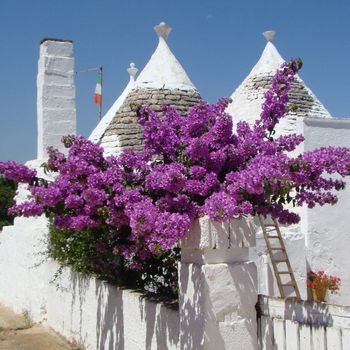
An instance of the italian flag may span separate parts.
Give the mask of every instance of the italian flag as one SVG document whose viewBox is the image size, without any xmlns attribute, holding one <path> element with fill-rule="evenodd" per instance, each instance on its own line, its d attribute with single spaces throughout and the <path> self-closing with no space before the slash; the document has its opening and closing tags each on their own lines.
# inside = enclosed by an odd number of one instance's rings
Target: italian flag
<svg viewBox="0 0 350 350">
<path fill-rule="evenodd" d="M 100 106 L 102 105 L 102 79 L 100 75 L 98 82 L 97 82 L 93 97 L 94 103 Z"/>
</svg>

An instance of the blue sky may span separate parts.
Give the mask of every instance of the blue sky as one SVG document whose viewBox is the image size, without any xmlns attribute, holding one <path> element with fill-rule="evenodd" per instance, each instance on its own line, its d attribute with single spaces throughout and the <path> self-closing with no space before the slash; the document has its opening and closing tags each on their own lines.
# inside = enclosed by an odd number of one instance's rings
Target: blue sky
<svg viewBox="0 0 350 350">
<path fill-rule="evenodd" d="M 261 32 L 272 29 L 278 31 L 274 42 L 283 58 L 300 57 L 305 61 L 301 76 L 326 107 L 334 116 L 345 117 L 350 115 L 350 1 L 307 0 L 261 1 L 211 0 L 162 0 L 135 1 L 103 0 L 1 0 L 0 16 L 1 49 L 0 62 L 2 69 L 0 89 L 0 160 L 12 159 L 23 162 L 36 157 L 36 80 L 39 43 L 43 37 L 54 37 L 74 40 L 76 69 L 104 64 L 104 113 L 121 93 L 128 81 L 126 70 L 130 62 L 135 62 L 138 68 L 142 69 L 156 48 L 157 39 L 152 27 L 163 20 L 174 28 L 168 41 L 171 48 L 204 98 L 211 102 L 223 96 L 229 96 L 249 72 L 260 56 L 265 44 Z M 96 73 L 87 73 L 76 76 L 78 133 L 88 136 L 98 121 L 96 107 L 92 102 L 92 95 L 97 79 Z"/>
</svg>

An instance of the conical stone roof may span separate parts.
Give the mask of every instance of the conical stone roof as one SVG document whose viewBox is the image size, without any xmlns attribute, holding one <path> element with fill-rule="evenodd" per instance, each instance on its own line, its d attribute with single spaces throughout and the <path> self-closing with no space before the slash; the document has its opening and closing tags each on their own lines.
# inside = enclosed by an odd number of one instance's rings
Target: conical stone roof
<svg viewBox="0 0 350 350">
<path fill-rule="evenodd" d="M 134 63 L 130 63 L 130 67 L 126 70 L 128 71 L 130 77 L 129 82 L 120 96 L 116 100 L 94 129 L 88 139 L 96 143 L 99 143 L 104 133 L 111 122 L 116 113 L 122 105 L 128 94 L 135 85 L 135 77 L 137 73 L 138 69 L 136 68 Z"/>
<path fill-rule="evenodd" d="M 264 92 L 268 89 L 272 77 L 280 66 L 285 61 L 281 56 L 272 42 L 275 32 L 269 31 L 263 33 L 267 41 L 265 48 L 259 60 L 249 74 L 231 96 L 233 102 L 227 107 L 227 112 L 232 115 L 234 124 L 241 120 L 245 120 L 252 126 L 261 113 L 261 106 L 264 100 Z M 324 106 L 307 86 L 301 78 L 297 75 L 295 80 L 292 85 L 289 95 L 290 103 L 295 104 L 297 108 L 296 112 L 289 112 L 286 118 L 282 119 L 276 130 L 278 134 L 283 134 L 296 132 L 296 118 L 303 117 L 333 118 Z"/>
<path fill-rule="evenodd" d="M 162 112 L 162 105 L 172 105 L 182 114 L 186 113 L 190 107 L 199 102 L 201 98 L 198 91 L 189 78 L 187 74 L 168 46 L 166 40 L 171 30 L 164 22 L 154 27 L 159 39 L 158 46 L 144 69 L 139 75 L 134 86 L 126 98 L 102 136 L 101 145 L 104 149 L 106 155 L 113 154 L 118 154 L 122 149 L 131 147 L 135 149 L 140 149 L 142 142 L 140 135 L 142 129 L 137 122 L 136 112 L 132 108 L 133 106 L 147 104 L 152 109 L 157 112 Z"/>
</svg>

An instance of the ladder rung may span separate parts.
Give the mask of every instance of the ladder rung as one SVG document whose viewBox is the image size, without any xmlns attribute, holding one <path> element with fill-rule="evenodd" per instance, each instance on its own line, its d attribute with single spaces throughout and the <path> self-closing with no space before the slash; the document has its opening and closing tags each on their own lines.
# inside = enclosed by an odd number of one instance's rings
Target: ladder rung
<svg viewBox="0 0 350 350">
<path fill-rule="evenodd" d="M 280 237 L 278 236 L 267 236 L 267 238 L 276 238 L 276 239 Z"/>
<path fill-rule="evenodd" d="M 284 250 L 284 248 L 280 247 L 279 248 L 275 247 L 269 249 L 274 250 Z"/>
<path fill-rule="evenodd" d="M 280 272 L 276 272 L 279 274 L 287 274 L 291 275 L 291 272 L 287 271 L 282 271 Z"/>
<path fill-rule="evenodd" d="M 266 224 L 263 226 L 268 227 L 277 227 L 273 224 Z"/>
<path fill-rule="evenodd" d="M 286 262 L 289 260 L 283 259 L 277 259 L 273 261 L 276 263 Z"/>
</svg>

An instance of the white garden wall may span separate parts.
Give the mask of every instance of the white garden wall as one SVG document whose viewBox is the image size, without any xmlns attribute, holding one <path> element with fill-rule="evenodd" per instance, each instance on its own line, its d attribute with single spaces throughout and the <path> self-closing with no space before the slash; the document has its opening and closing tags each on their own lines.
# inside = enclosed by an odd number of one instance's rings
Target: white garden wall
<svg viewBox="0 0 350 350">
<path fill-rule="evenodd" d="M 47 301 L 47 285 L 49 278 L 45 264 L 42 263 L 44 257 L 41 253 L 45 251 L 45 234 L 47 230 L 45 218 L 28 219 L 16 218 L 13 226 L 5 226 L 0 234 L 0 279 L 1 283 L 0 294 L 0 302 L 12 307 L 17 312 L 28 311 L 34 321 L 40 321 L 45 318 Z"/>
<path fill-rule="evenodd" d="M 179 326 L 177 304 L 173 310 L 160 303 L 149 301 L 139 293 L 129 290 L 122 290 L 112 286 L 105 282 L 92 278 L 84 278 L 66 268 L 61 279 L 59 291 L 53 284 L 48 289 L 47 318 L 46 322 L 57 331 L 66 336 L 79 341 L 90 349 L 178 349 L 179 331 Z M 55 273 L 56 264 L 51 262 L 51 273 Z"/>
<path fill-rule="evenodd" d="M 11 307 L 18 312 L 28 312 L 33 321 L 45 323 L 69 339 L 77 341 L 90 350 L 124 349 L 131 350 L 137 349 L 186 350 L 198 349 L 209 350 L 216 346 L 221 350 L 246 349 L 257 350 L 255 303 L 257 299 L 256 286 L 256 268 L 254 263 L 249 260 L 249 246 L 255 246 L 255 234 L 251 229 L 251 220 L 234 220 L 228 223 L 213 223 L 207 218 L 202 218 L 194 224 L 186 239 L 182 243 L 182 260 L 180 264 L 180 310 L 162 303 L 148 300 L 135 291 L 119 289 L 95 278 L 85 278 L 66 267 L 57 281 L 52 282 L 58 269 L 57 263 L 45 257 L 48 222 L 45 217 L 39 218 L 16 218 L 13 226 L 6 226 L 0 234 L 0 302 Z M 28 193 L 25 187 L 20 187 L 16 202 L 21 202 L 27 197 Z M 26 164 L 37 166 L 37 160 Z"/>
<path fill-rule="evenodd" d="M 348 350 L 350 347 L 350 308 L 341 306 L 329 305 L 322 303 L 316 303 L 291 300 L 284 300 L 260 295 L 258 305 L 258 329 L 260 350 L 270 350 L 274 349 L 293 350 Z"/>
<path fill-rule="evenodd" d="M 97 349 L 101 350 L 108 349 L 178 349 L 179 335 L 179 322 L 177 309 L 170 308 L 161 303 L 153 302 L 144 298 L 141 294 L 128 290 L 122 290 L 94 278 L 85 278 L 67 268 L 63 272 L 58 282 L 59 286 L 51 282 L 59 266 L 53 261 L 46 260 L 42 254 L 45 250 L 45 243 L 47 232 L 47 220 L 43 218 L 17 218 L 13 226 L 4 227 L 0 235 L 0 302 L 11 307 L 19 313 L 27 311 L 32 319 L 37 322 L 42 321 L 69 339 L 79 341 L 90 350 Z"/>
</svg>

